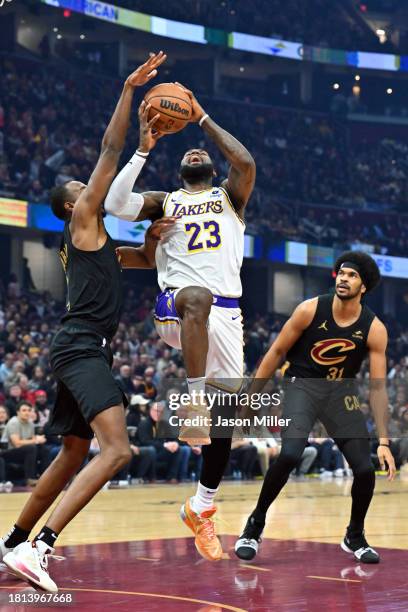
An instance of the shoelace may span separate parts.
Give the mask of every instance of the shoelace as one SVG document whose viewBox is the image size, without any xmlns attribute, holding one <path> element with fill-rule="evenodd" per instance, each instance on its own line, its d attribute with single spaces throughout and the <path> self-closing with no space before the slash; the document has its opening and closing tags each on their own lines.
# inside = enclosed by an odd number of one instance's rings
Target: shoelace
<svg viewBox="0 0 408 612">
<path fill-rule="evenodd" d="M 54 554 L 40 553 L 37 548 L 36 550 L 40 566 L 44 571 L 48 572 L 48 562 L 50 558 L 55 559 L 53 560 L 61 561 L 65 560 L 65 557 L 56 555 Z"/>
<path fill-rule="evenodd" d="M 253 536 L 249 537 L 247 535 L 243 534 L 243 536 L 241 539 L 245 540 L 245 542 L 250 542 L 255 540 L 256 542 L 260 543 L 262 540 L 261 536 L 257 537 Z"/>
<path fill-rule="evenodd" d="M 215 535 L 215 526 L 213 521 L 209 518 L 200 518 L 200 531 L 206 538 L 211 539 L 216 536 Z"/>
</svg>

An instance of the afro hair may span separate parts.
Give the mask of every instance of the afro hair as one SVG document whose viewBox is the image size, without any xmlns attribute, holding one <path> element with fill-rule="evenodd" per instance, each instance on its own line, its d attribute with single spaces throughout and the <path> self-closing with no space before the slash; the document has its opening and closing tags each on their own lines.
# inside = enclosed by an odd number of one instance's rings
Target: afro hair
<svg viewBox="0 0 408 612">
<path fill-rule="evenodd" d="M 345 262 L 349 262 L 353 263 L 357 266 L 364 285 L 365 285 L 367 293 L 371 291 L 379 284 L 381 277 L 380 271 L 375 260 L 366 253 L 361 251 L 348 251 L 341 254 L 336 260 L 334 268 L 335 273 L 337 274 L 341 266 Z"/>
</svg>

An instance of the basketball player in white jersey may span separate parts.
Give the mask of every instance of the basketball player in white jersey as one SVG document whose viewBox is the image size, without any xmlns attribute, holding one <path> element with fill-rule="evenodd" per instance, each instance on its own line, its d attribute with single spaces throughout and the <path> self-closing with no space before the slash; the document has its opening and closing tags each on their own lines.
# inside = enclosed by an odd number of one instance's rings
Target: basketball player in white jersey
<svg viewBox="0 0 408 612">
<path fill-rule="evenodd" d="M 212 160 L 204 149 L 194 148 L 186 152 L 180 164 L 181 189 L 171 193 L 161 192 L 130 193 L 147 156 L 136 152 L 131 161 L 115 179 L 105 203 L 106 211 L 127 220 L 156 219 L 162 216 L 178 218 L 170 232 L 155 250 L 159 284 L 162 292 L 156 301 L 155 322 L 158 333 L 169 345 L 182 350 L 187 374 L 187 381 L 190 395 L 204 396 L 206 379 L 243 379 L 243 340 L 242 319 L 238 301 L 242 291 L 240 277 L 244 246 L 244 211 L 254 186 L 256 171 L 254 159 L 243 145 L 213 121 L 200 105 L 192 92 L 179 85 L 190 95 L 192 106 L 192 122 L 197 122 L 230 163 L 228 177 L 218 186 L 214 186 L 215 171 Z M 215 533 L 211 518 L 215 512 L 214 499 L 229 458 L 231 438 L 209 437 L 209 428 L 204 427 L 198 434 L 181 428 L 180 439 L 186 439 L 190 444 L 203 443 L 203 466 L 196 494 L 182 506 L 182 518 L 194 533 L 196 548 L 205 559 L 219 560 L 222 555 L 221 545 Z M 148 130 L 147 118 L 149 107 L 142 103 L 139 113 L 141 130 Z M 121 253 L 123 267 L 133 267 L 132 250 L 125 247 Z"/>
</svg>

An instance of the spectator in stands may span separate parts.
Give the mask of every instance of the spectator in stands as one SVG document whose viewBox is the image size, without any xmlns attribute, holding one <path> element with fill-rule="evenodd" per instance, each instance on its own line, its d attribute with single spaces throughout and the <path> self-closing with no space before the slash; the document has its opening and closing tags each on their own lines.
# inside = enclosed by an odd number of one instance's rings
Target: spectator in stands
<svg viewBox="0 0 408 612">
<path fill-rule="evenodd" d="M 116 377 L 116 381 L 117 381 L 121 389 L 126 395 L 130 395 L 136 392 L 131 379 L 131 368 L 129 364 L 125 364 L 120 367 L 120 374 Z"/>
<path fill-rule="evenodd" d="M 50 412 L 50 408 L 48 402 L 47 393 L 43 390 L 40 389 L 34 392 L 35 400 L 34 409 L 35 407 L 36 415 L 35 424 L 42 428 L 47 422 L 49 418 Z"/>
<path fill-rule="evenodd" d="M 127 466 L 128 474 L 132 480 L 132 482 L 141 483 L 145 481 L 150 482 L 154 482 L 156 477 L 156 464 L 157 456 L 156 447 L 147 445 L 143 446 L 140 445 L 136 428 L 133 432 L 129 430 L 130 447 L 133 455 L 129 465 Z"/>
<path fill-rule="evenodd" d="M 150 407 L 148 416 L 140 422 L 137 433 L 137 437 L 142 448 L 148 446 L 156 448 L 156 464 L 165 463 L 165 477 L 167 481 L 173 484 L 178 482 L 177 477 L 179 470 L 181 458 L 180 445 L 175 439 L 167 436 L 168 430 L 167 424 L 161 420 L 164 410 L 164 405 L 160 402 L 154 402 Z"/>
<path fill-rule="evenodd" d="M 190 446 L 185 443 L 180 443 L 180 450 L 181 456 L 179 469 L 177 479 L 178 477 L 179 482 L 185 482 L 189 480 L 189 466 L 190 462 L 193 462 L 193 468 L 191 471 L 191 475 L 194 475 L 193 480 L 196 480 L 201 471 L 202 459 L 202 450 L 200 446 Z"/>
<path fill-rule="evenodd" d="M 343 478 L 344 474 L 344 459 L 342 454 L 335 443 L 334 440 L 322 437 L 310 437 L 309 442 L 310 446 L 315 448 L 317 452 L 317 461 L 320 468 L 320 477 L 324 479 L 334 477 Z"/>
<path fill-rule="evenodd" d="M 14 417 L 17 413 L 17 408 L 22 398 L 22 392 L 21 387 L 17 384 L 12 384 L 9 389 L 7 396 L 8 396 L 5 404 L 8 411 L 10 417 Z"/>
<path fill-rule="evenodd" d="M 147 412 L 147 407 L 151 401 L 139 393 L 131 396 L 130 402 L 126 412 L 126 421 L 128 428 L 137 428 L 139 425 L 142 418 L 146 416 Z"/>
<path fill-rule="evenodd" d="M 7 423 L 9 419 L 9 414 L 7 409 L 5 405 L 0 404 L 0 440 L 2 435 L 4 428 Z"/>
<path fill-rule="evenodd" d="M 46 442 L 45 436 L 36 436 L 33 422 L 30 419 L 30 414 L 33 406 L 23 400 L 17 407 L 17 414 L 9 420 L 4 429 L 2 436 L 2 442 L 7 442 L 8 449 L 2 453 L 2 457 L 7 464 L 16 464 L 23 469 L 24 475 L 27 485 L 35 485 L 37 481 L 37 470 L 38 448 Z"/>
<path fill-rule="evenodd" d="M 7 355 L 6 353 L 4 360 L 0 366 L 0 384 L 4 384 L 5 381 L 11 376 L 13 372 L 12 368 L 13 362 L 13 355 L 9 353 Z"/>
<path fill-rule="evenodd" d="M 269 467 L 270 461 L 278 456 L 280 451 L 280 447 L 278 443 L 274 437 L 268 432 L 268 437 L 264 438 L 259 438 L 247 439 L 247 441 L 251 441 L 254 446 L 257 450 L 257 455 L 261 470 L 262 475 L 265 476 L 267 471 Z"/>
<path fill-rule="evenodd" d="M 257 454 L 257 449 L 252 443 L 247 441 L 244 439 L 233 439 L 231 449 L 230 461 L 233 471 L 237 470 L 241 475 L 243 479 L 253 479 L 254 475 L 254 468 L 258 453 Z"/>
</svg>

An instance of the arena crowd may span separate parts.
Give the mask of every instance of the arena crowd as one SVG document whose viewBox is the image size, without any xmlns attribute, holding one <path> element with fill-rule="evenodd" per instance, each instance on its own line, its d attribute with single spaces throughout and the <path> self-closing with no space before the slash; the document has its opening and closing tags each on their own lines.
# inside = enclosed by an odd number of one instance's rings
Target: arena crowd
<svg viewBox="0 0 408 612">
<path fill-rule="evenodd" d="M 405 142 L 371 133 L 369 143 L 347 120 L 334 115 L 279 109 L 251 104 L 249 99 L 242 104 L 207 99 L 205 95 L 199 98 L 213 118 L 245 143 L 257 161 L 257 184 L 247 212 L 248 232 L 264 236 L 269 241 L 286 239 L 342 248 L 363 242 L 370 245 L 373 252 L 402 255 L 408 248 L 408 219 L 405 208 L 408 191 L 407 157 L 408 148 Z M 72 178 L 86 182 L 96 162 L 102 134 L 120 87 L 119 83 L 102 77 L 79 79 L 77 74 L 65 68 L 63 75 L 55 68 L 32 62 L 2 58 L 0 62 L 2 77 L 0 84 L 0 195 L 44 203 L 48 202 L 48 189 Z M 178 166 L 184 151 L 194 143 L 208 147 L 220 178 L 227 174 L 227 164 L 194 125 L 178 134 L 163 138 L 153 152 L 137 184 L 139 190 L 172 190 L 178 187 Z M 129 158 L 137 144 L 137 126 L 130 133 L 123 163 Z"/>
<path fill-rule="evenodd" d="M 47 294 L 39 294 L 22 289 L 13 277 L 7 286 L 0 286 L 0 422 L 1 438 L 0 461 L 0 491 L 10 491 L 15 484 L 35 486 L 37 479 L 60 449 L 61 440 L 50 431 L 48 421 L 56 390 L 56 384 L 50 373 L 48 358 L 50 341 L 58 325 L 64 307 Z M 152 314 L 156 292 L 155 287 L 147 287 L 141 295 L 131 288 L 127 290 L 122 321 L 112 343 L 114 375 L 128 399 L 127 421 L 133 459 L 110 486 L 128 486 L 129 482 L 136 483 L 161 481 L 174 483 L 197 478 L 200 469 L 201 451 L 199 447 L 192 448 L 177 441 L 177 431 L 168 424 L 169 395 L 186 378 L 181 353 L 164 344 L 155 331 Z M 397 465 L 408 463 L 408 396 L 406 383 L 408 370 L 407 340 L 408 330 L 395 321 L 388 320 L 390 343 L 388 353 L 388 368 L 391 432 Z M 268 465 L 279 453 L 279 427 L 269 430 L 262 439 L 240 437 L 234 440 L 230 464 L 227 469 L 226 478 L 252 478 L 265 472 Z M 324 478 L 348 476 L 348 469 L 333 441 L 327 439 L 318 427 L 312 433 L 306 450 L 297 469 L 297 475 L 304 476 L 308 471 Z M 282 326 L 284 316 L 259 314 L 245 323 L 245 374 L 250 376 Z M 374 425 L 365 390 L 361 407 L 366 417 L 368 426 L 371 431 Z M 97 441 L 92 440 L 89 458 L 98 452 Z M 360 375 L 362 384 L 368 375 L 366 366 Z M 280 378 L 277 374 L 276 383 L 279 388 Z"/>
</svg>

